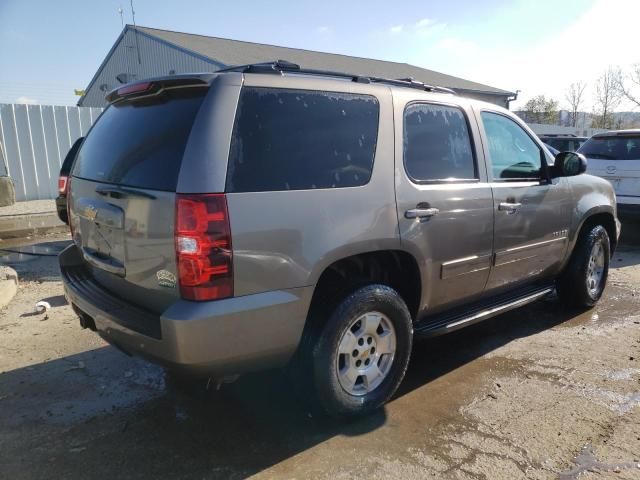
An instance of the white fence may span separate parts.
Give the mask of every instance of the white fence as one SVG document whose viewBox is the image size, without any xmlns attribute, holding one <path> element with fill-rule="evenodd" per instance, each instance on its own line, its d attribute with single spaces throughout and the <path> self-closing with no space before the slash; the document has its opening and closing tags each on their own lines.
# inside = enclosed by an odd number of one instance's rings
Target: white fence
<svg viewBox="0 0 640 480">
<path fill-rule="evenodd" d="M 85 135 L 103 109 L 99 108 L 64 106 L 9 104 L 0 104 L 0 139 L 3 164 L 0 168 L 0 174 L 10 176 L 14 182 L 17 201 L 40 199 L 51 199 L 57 197 L 57 180 L 61 164 L 74 141 L 81 136 Z"/>
</svg>

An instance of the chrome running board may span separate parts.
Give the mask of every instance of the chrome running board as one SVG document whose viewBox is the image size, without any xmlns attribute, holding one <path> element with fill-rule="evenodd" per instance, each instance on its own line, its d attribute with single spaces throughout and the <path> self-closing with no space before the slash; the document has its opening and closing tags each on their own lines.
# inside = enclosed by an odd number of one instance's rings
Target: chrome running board
<svg viewBox="0 0 640 480">
<path fill-rule="evenodd" d="M 494 298 L 476 305 L 463 307 L 431 317 L 427 316 L 422 319 L 414 326 L 414 330 L 417 335 L 428 336 L 450 332 L 471 324 L 484 320 L 535 301 L 555 290 L 553 284 L 535 287 L 531 287 Z"/>
</svg>

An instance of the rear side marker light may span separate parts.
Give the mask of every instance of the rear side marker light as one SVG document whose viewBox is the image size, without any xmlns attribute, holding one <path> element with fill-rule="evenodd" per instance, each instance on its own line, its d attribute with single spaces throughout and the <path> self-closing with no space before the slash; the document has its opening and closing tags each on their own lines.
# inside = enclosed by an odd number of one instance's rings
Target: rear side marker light
<svg viewBox="0 0 640 480">
<path fill-rule="evenodd" d="M 177 194 L 175 241 L 179 283 L 182 299 L 200 301 L 215 300 L 233 296 L 233 273 L 231 236 L 226 198 L 223 194 L 185 195 Z"/>
</svg>

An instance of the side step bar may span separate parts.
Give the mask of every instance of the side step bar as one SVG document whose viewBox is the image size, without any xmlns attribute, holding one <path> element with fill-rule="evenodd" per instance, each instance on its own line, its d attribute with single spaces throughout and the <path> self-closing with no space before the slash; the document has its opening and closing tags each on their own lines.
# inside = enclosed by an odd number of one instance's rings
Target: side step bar
<svg viewBox="0 0 640 480">
<path fill-rule="evenodd" d="M 447 333 L 481 321 L 537 300 L 553 291 L 555 287 L 550 285 L 525 288 L 508 296 L 500 296 L 477 305 L 464 307 L 441 314 L 425 317 L 415 324 L 414 331 L 416 335 L 425 336 L 432 336 Z"/>
</svg>

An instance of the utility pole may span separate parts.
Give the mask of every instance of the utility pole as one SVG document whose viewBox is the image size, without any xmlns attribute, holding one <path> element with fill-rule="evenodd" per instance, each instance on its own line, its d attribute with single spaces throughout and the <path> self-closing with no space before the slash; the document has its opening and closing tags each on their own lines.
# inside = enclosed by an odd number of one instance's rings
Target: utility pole
<svg viewBox="0 0 640 480">
<path fill-rule="evenodd" d="M 137 55 L 138 63 L 141 64 L 141 60 L 139 47 L 136 22 L 135 19 L 135 13 L 133 5 L 133 0 L 130 0 L 131 11 L 132 15 L 132 19 L 134 27 L 134 31 L 136 46 Z"/>
</svg>

